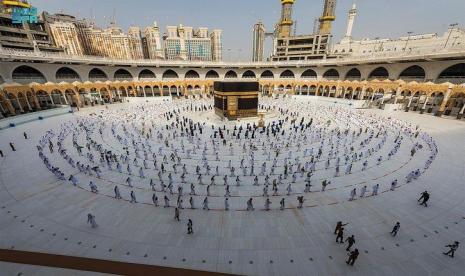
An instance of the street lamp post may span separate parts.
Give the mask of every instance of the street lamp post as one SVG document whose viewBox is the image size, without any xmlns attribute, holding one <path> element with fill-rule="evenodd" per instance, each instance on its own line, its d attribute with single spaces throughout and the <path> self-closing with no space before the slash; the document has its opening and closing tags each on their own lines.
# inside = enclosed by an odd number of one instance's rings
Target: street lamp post
<svg viewBox="0 0 465 276">
<path fill-rule="evenodd" d="M 458 23 L 452 23 L 454 24 L 450 24 L 450 28 L 449 32 L 448 37 L 445 43 L 444 48 L 446 48 L 449 41 L 451 35 L 454 28 L 454 27 L 458 26 Z"/>
</svg>

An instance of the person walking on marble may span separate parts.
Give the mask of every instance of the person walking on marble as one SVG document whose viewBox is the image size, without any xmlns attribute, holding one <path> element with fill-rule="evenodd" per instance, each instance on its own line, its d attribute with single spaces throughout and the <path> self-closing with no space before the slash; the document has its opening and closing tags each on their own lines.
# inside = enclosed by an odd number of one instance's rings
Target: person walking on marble
<svg viewBox="0 0 465 276">
<path fill-rule="evenodd" d="M 191 219 L 188 219 L 187 228 L 188 228 L 187 233 L 187 234 L 191 234 L 195 233 L 193 231 L 193 223 Z"/>
<path fill-rule="evenodd" d="M 132 191 L 130 192 L 130 196 L 131 200 L 130 203 L 137 203 L 136 197 L 134 191 Z"/>
<path fill-rule="evenodd" d="M 353 201 L 356 196 L 356 188 L 355 188 L 351 190 L 350 195 L 349 201 Z"/>
<path fill-rule="evenodd" d="M 158 198 L 154 192 L 152 196 L 152 201 L 155 207 L 158 207 Z"/>
<path fill-rule="evenodd" d="M 229 199 L 230 198 L 226 197 L 224 203 L 225 207 L 225 211 L 229 211 Z"/>
<path fill-rule="evenodd" d="M 253 203 L 253 199 L 251 197 L 247 202 L 247 211 L 254 211 Z"/>
<path fill-rule="evenodd" d="M 348 225 L 348 223 L 343 224 L 342 221 L 338 221 L 335 228 L 334 233 L 334 235 L 336 235 L 340 229 L 344 226 Z"/>
<path fill-rule="evenodd" d="M 458 248 L 460 243 L 457 241 L 456 240 L 453 244 L 447 245 L 444 247 L 448 247 L 450 248 L 448 252 L 443 252 L 443 254 L 452 258 L 454 258 L 454 254 L 455 252 Z"/>
<path fill-rule="evenodd" d="M 175 213 L 174 211 L 175 215 L 174 213 L 174 218 L 176 221 L 180 221 L 179 214 L 180 216 L 180 212 L 178 208 L 175 208 Z"/>
<path fill-rule="evenodd" d="M 426 191 L 424 191 L 421 195 L 421 196 L 418 200 L 419 203 L 421 201 L 420 205 L 422 205 L 428 208 L 427 203 L 430 197 L 430 194 Z"/>
<path fill-rule="evenodd" d="M 342 243 L 340 244 L 344 243 L 343 236 L 344 232 L 344 228 L 342 227 L 338 230 L 336 240 L 336 244 L 339 240 L 339 243 Z"/>
<path fill-rule="evenodd" d="M 350 251 L 350 248 L 355 244 L 355 240 L 354 235 L 350 236 L 346 239 L 346 243 L 347 241 L 349 245 L 348 246 L 346 249 L 346 251 Z"/>
<path fill-rule="evenodd" d="M 208 201 L 208 197 L 205 197 L 203 203 L 203 210 L 209 210 Z"/>
<path fill-rule="evenodd" d="M 372 196 L 376 196 L 378 195 L 379 185 L 380 184 L 377 184 L 373 186 L 372 191 Z"/>
<path fill-rule="evenodd" d="M 364 187 L 363 186 L 360 192 L 360 198 L 363 198 L 365 195 L 367 188 L 366 184 Z"/>
<path fill-rule="evenodd" d="M 98 226 L 95 219 L 95 216 L 90 213 L 87 216 L 87 223 L 89 223 L 90 224 L 92 228 L 96 228 Z"/>
<path fill-rule="evenodd" d="M 165 205 L 164 203 L 164 208 L 169 208 L 170 206 L 169 202 L 169 198 L 165 195 L 164 197 L 164 201 Z"/>
<path fill-rule="evenodd" d="M 298 203 L 298 207 L 300 210 L 303 206 L 304 200 L 304 196 L 299 196 L 297 197 Z"/>
<path fill-rule="evenodd" d="M 265 210 L 268 211 L 270 210 L 271 200 L 267 197 L 265 201 Z"/>
<path fill-rule="evenodd" d="M 282 198 L 280 202 L 280 209 L 282 212 L 285 208 L 285 198 Z"/>
<path fill-rule="evenodd" d="M 116 199 L 122 199 L 118 186 L 115 186 L 114 190 L 115 198 Z"/>
<path fill-rule="evenodd" d="M 71 175 L 69 178 L 69 182 L 70 180 L 71 182 L 74 186 L 77 186 L 78 182 L 78 180 L 76 176 L 75 175 Z"/>
<path fill-rule="evenodd" d="M 396 189 L 398 181 L 397 180 L 396 178 L 393 182 L 392 180 L 390 191 L 394 191 Z"/>
<path fill-rule="evenodd" d="M 400 228 L 400 222 L 397 222 L 394 226 L 390 234 L 394 237 L 396 236 Z"/>
<path fill-rule="evenodd" d="M 355 250 L 349 253 L 348 252 L 349 258 L 349 259 L 345 262 L 349 265 L 353 266 L 359 255 L 359 253 L 358 249 L 355 249 Z"/>
<path fill-rule="evenodd" d="M 16 151 L 15 145 L 11 142 L 9 144 L 11 148 L 12 151 Z"/>
</svg>

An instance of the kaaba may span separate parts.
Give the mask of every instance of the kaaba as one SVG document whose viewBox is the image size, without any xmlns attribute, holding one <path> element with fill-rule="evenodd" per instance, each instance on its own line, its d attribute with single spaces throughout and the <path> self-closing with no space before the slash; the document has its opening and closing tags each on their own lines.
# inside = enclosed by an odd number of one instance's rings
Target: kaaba
<svg viewBox="0 0 465 276">
<path fill-rule="evenodd" d="M 259 82 L 255 81 L 241 82 L 218 81 L 214 83 L 214 101 L 215 113 L 219 116 L 231 120 L 235 120 L 239 118 L 256 117 L 258 113 L 258 104 Z"/>
</svg>

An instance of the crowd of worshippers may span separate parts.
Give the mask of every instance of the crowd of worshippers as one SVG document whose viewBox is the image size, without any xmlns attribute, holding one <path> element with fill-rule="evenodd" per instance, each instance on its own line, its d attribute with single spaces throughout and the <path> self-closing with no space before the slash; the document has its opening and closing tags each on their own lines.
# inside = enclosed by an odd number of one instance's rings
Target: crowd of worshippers
<svg viewBox="0 0 465 276">
<path fill-rule="evenodd" d="M 158 206 L 158 196 L 162 196 L 165 206 L 182 208 L 187 195 L 189 207 L 195 209 L 199 196 L 204 210 L 210 210 L 209 200 L 215 199 L 215 209 L 230 210 L 229 198 L 240 199 L 237 195 L 241 185 L 257 187 L 244 201 L 245 210 L 254 210 L 255 198 L 262 198 L 263 210 L 272 210 L 273 198 L 279 197 L 279 209 L 286 209 L 286 201 L 295 200 L 300 209 L 308 199 L 307 194 L 319 191 L 323 192 L 338 176 L 353 174 L 356 167 L 359 172 L 378 166 L 395 156 L 406 139 L 413 140 L 410 152 L 412 157 L 426 146 L 431 152 L 423 168 L 412 170 L 406 177 L 407 183 L 418 178 L 432 163 L 437 153 L 437 148 L 433 139 L 427 134 L 407 123 L 390 118 L 384 118 L 369 114 L 359 114 L 351 110 L 335 107 L 322 107 L 310 109 L 302 103 L 290 101 L 284 104 L 265 100 L 259 108 L 277 115 L 263 127 L 250 123 L 214 125 L 208 126 L 206 120 L 195 122 L 193 114 L 211 111 L 212 105 L 207 101 L 185 101 L 181 103 L 133 106 L 125 109 L 105 111 L 62 124 L 58 136 L 52 129 L 43 136 L 38 146 L 39 154 L 47 168 L 62 180 L 67 178 L 59 165 L 52 166 L 43 149 L 47 144 L 52 154 L 55 143 L 59 153 L 75 171 L 67 176 L 68 180 L 76 186 L 85 184 L 78 180 L 81 174 L 97 178 L 88 182 L 89 191 L 97 193 L 109 174 L 118 173 L 123 179 L 112 188 L 114 198 L 124 199 L 120 187 L 128 193 L 127 201 L 137 203 L 136 191 L 145 189 L 142 183 L 146 181 L 152 194 L 151 203 Z M 367 186 L 348 190 L 348 200 L 354 200 L 358 197 L 377 196 L 381 184 L 375 182 L 369 195 Z M 394 191 L 400 183 L 397 179 L 392 179 L 388 190 Z M 318 176 L 321 180 L 321 190 L 312 189 Z M 71 135 L 72 147 L 64 145 L 64 140 Z M 105 143 L 109 135 L 120 144 Z M 385 148 L 387 140 L 391 139 L 392 148 Z M 224 197 L 224 203 L 218 204 L 218 197 Z M 217 186 L 224 186 L 223 193 Z"/>
</svg>

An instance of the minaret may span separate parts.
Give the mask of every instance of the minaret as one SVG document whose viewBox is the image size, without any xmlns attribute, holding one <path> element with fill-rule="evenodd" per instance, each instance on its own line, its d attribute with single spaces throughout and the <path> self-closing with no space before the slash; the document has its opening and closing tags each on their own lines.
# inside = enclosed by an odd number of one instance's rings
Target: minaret
<svg viewBox="0 0 465 276">
<path fill-rule="evenodd" d="M 353 2 L 352 8 L 353 9 L 349 10 L 348 18 L 347 27 L 345 38 L 350 39 L 352 36 L 352 32 L 355 18 L 357 14 L 356 4 L 354 3 Z"/>
<path fill-rule="evenodd" d="M 336 18 L 335 16 L 336 0 L 325 0 L 323 15 L 319 18 L 320 26 L 319 30 L 319 34 L 330 34 L 331 32 L 332 27 L 332 23 Z"/>
<path fill-rule="evenodd" d="M 279 23 L 279 26 L 278 37 L 287 37 L 291 36 L 291 32 L 293 23 L 292 18 L 292 10 L 295 0 L 281 0 L 282 8 L 281 15 L 281 19 Z"/>
<path fill-rule="evenodd" d="M 254 25 L 253 36 L 253 52 L 252 59 L 254 62 L 263 61 L 265 36 L 266 31 L 263 23 L 261 21 Z"/>
</svg>

